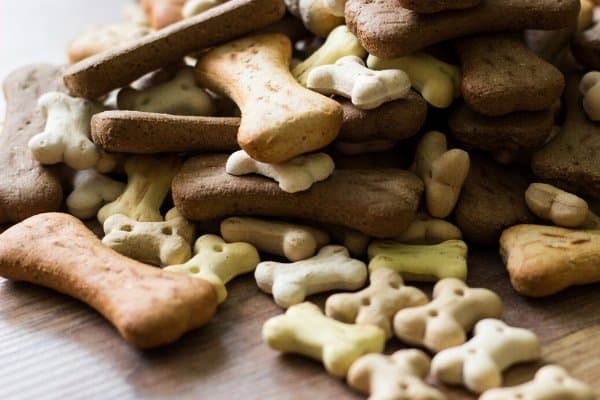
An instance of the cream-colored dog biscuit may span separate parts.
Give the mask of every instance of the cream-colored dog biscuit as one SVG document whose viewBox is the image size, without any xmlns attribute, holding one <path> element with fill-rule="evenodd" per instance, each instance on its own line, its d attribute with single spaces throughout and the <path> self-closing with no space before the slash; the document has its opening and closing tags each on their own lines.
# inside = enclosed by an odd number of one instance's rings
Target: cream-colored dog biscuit
<svg viewBox="0 0 600 400">
<path fill-rule="evenodd" d="M 214 235 L 203 235 L 196 241 L 194 250 L 196 255 L 183 265 L 173 265 L 164 269 L 167 271 L 183 273 L 196 278 L 203 279 L 211 283 L 217 291 L 219 303 L 223 303 L 227 296 L 226 284 L 237 276 L 253 271 L 260 261 L 258 251 L 251 245 L 247 243 L 226 243 L 221 237 Z"/>
<path fill-rule="evenodd" d="M 423 306 L 404 309 L 398 312 L 394 318 L 394 331 L 397 337 L 409 345 L 422 346 L 434 352 L 462 344 L 466 341 L 466 335 L 479 320 L 486 318 L 499 318 L 502 313 L 502 303 L 499 296 L 489 290 L 481 288 L 470 288 L 462 281 L 452 278 L 448 278 L 438 282 L 435 286 L 433 292 L 433 299 L 430 303 Z"/>
<path fill-rule="evenodd" d="M 456 278 L 466 282 L 467 274 L 467 255 L 468 249 L 466 243 L 460 240 L 449 240 L 438 244 L 426 245 L 418 245 L 404 244 L 387 240 L 379 240 L 371 243 L 368 250 L 369 260 L 369 270 L 372 272 L 380 268 L 389 268 L 401 274 L 404 279 L 419 281 L 435 281 L 446 278 Z"/>
<path fill-rule="evenodd" d="M 538 217 L 550 221 L 559 226 L 575 228 L 583 225 L 586 221 L 590 211 L 587 203 L 584 199 L 548 184 L 538 183 L 531 183 L 525 193 L 525 200 L 530 210 Z"/>
<path fill-rule="evenodd" d="M 540 369 L 536 374 L 534 380 L 517 386 L 505 388 L 499 388 L 488 390 L 478 400 L 517 400 L 521 399 L 542 400 L 593 400 L 596 398 L 592 389 L 586 384 L 569 376 L 566 370 L 557 365 L 549 365 Z"/>
<path fill-rule="evenodd" d="M 228 242 L 246 242 L 251 244 L 261 251 L 285 257 L 291 261 L 298 261 L 306 259 L 314 255 L 318 249 L 328 244 L 330 240 L 327 233 L 318 229 L 306 226 L 276 221 L 270 221 L 247 217 L 232 217 L 224 220 L 220 226 L 221 235 Z"/>
<path fill-rule="evenodd" d="M 89 219 L 96 216 L 98 211 L 105 203 L 113 201 L 125 190 L 125 184 L 121 183 L 101 174 L 95 170 L 86 170 L 76 171 L 73 178 L 73 190 L 66 200 L 66 204 L 70 213 L 75 216 L 81 219 Z"/>
<path fill-rule="evenodd" d="M 325 94 L 336 94 L 349 98 L 356 107 L 363 109 L 374 109 L 386 102 L 407 97 L 412 84 L 405 72 L 398 70 L 390 70 L 374 71 L 367 68 L 363 60 L 355 56 L 346 56 L 339 59 L 335 64 L 316 67 L 308 74 L 306 85 L 309 88 Z"/>
<path fill-rule="evenodd" d="M 446 398 L 441 392 L 427 385 L 424 381 L 430 370 L 430 359 L 424 352 L 414 349 L 398 351 L 389 356 L 378 354 L 366 354 L 353 363 L 348 372 L 347 381 L 351 387 L 363 393 L 370 395 L 369 400 L 445 400 Z"/>
<path fill-rule="evenodd" d="M 355 360 L 365 354 L 382 352 L 385 345 L 385 334 L 380 328 L 368 325 L 353 325 L 340 322 L 325 316 L 317 306 L 309 302 L 305 302 L 290 307 L 285 314 L 270 319 L 264 324 L 262 332 L 263 340 L 272 348 L 284 352 L 301 354 L 314 359 L 322 361 L 327 371 L 335 376 L 342 377 L 346 376 L 348 370 Z"/>
<path fill-rule="evenodd" d="M 404 71 L 409 77 L 413 87 L 419 92 L 428 103 L 437 108 L 446 108 L 450 106 L 455 98 L 460 97 L 461 75 L 460 69 L 457 66 L 446 63 L 426 53 L 418 52 L 414 54 L 402 57 L 389 59 L 382 59 L 370 54 L 367 60 L 367 66 L 372 69 L 376 70 L 391 69 L 398 69 Z"/>
<path fill-rule="evenodd" d="M 204 116 L 211 116 L 215 111 L 215 106 L 211 98 L 206 91 L 196 85 L 195 78 L 195 74 L 193 68 L 184 68 L 171 80 L 143 90 L 138 90 L 131 87 L 125 88 L 120 91 L 118 95 L 117 101 L 119 109 L 179 115 Z"/>
<path fill-rule="evenodd" d="M 333 64 L 341 58 L 345 56 L 353 55 L 363 59 L 367 52 L 363 49 L 358 40 L 348 29 L 346 25 L 341 25 L 331 31 L 323 45 L 312 54 L 308 58 L 297 65 L 293 68 L 292 73 L 301 84 L 305 85 L 309 74 L 314 68 L 324 65 Z"/>
<path fill-rule="evenodd" d="M 458 240 L 462 239 L 462 234 L 459 228 L 455 225 L 445 220 L 436 218 L 432 218 L 423 212 L 416 218 L 402 234 L 395 237 L 394 240 L 400 243 L 411 244 L 435 244 L 450 240 Z"/>
<path fill-rule="evenodd" d="M 354 257 L 362 257 L 366 255 L 368 246 L 371 240 L 371 237 L 363 233 L 356 230 L 350 229 L 337 225 L 326 224 L 324 227 L 329 233 L 333 239 L 334 242 L 342 245 L 347 248 L 350 254 Z"/>
<path fill-rule="evenodd" d="M 121 214 L 142 222 L 156 222 L 164 221 L 159 209 L 170 190 L 172 179 L 179 170 L 181 165 L 181 160 L 175 156 L 165 157 L 143 156 L 134 156 L 126 161 L 125 168 L 128 177 L 128 181 L 124 192 L 114 201 L 99 209 L 97 217 L 102 225 L 110 215 Z"/>
<path fill-rule="evenodd" d="M 442 382 L 455 385 L 461 384 L 473 392 L 480 393 L 502 385 L 502 371 L 515 364 L 535 360 L 541 357 L 541 346 L 538 338 L 534 333 L 526 329 L 510 327 L 500 320 L 494 319 L 485 319 L 478 322 L 474 330 L 474 337 L 463 345 L 441 351 L 433 358 L 431 367 L 433 375 Z"/>
<path fill-rule="evenodd" d="M 102 240 L 103 244 L 128 257 L 144 262 L 156 265 L 169 265 L 183 263 L 191 258 L 191 243 L 194 238 L 194 225 L 181 216 L 175 208 L 167 213 L 163 222 L 140 222 L 120 214 L 110 216 L 104 223 L 103 227 L 106 236 Z"/>
<path fill-rule="evenodd" d="M 325 37 L 337 26 L 344 24 L 344 19 L 343 15 L 339 16 L 334 14 L 329 8 L 326 0 L 284 0 L 286 6 L 291 13 L 302 20 L 305 27 L 314 34 L 321 37 Z"/>
<path fill-rule="evenodd" d="M 431 216 L 441 218 L 447 217 L 453 210 L 458 200 L 461 190 L 470 168 L 470 158 L 468 153 L 461 149 L 448 149 L 446 137 L 442 132 L 432 131 L 424 135 L 416 149 L 414 162 L 410 169 L 425 181 L 425 195 L 427 208 Z"/>
<path fill-rule="evenodd" d="M 583 106 L 588 117 L 593 121 L 600 121 L 600 71 L 590 71 L 582 77 L 579 88 L 584 97 L 583 100 Z"/>
<path fill-rule="evenodd" d="M 401 276 L 394 271 L 386 268 L 381 268 L 372 272 L 370 278 L 370 286 L 358 292 L 352 293 L 341 293 L 330 296 L 326 301 L 325 310 L 327 316 L 346 323 L 367 324 L 378 326 L 384 330 L 388 339 L 392 336 L 391 322 L 394 316 L 399 310 L 409 307 L 419 306 L 428 303 L 427 296 L 417 288 L 405 286 Z"/>
<path fill-rule="evenodd" d="M 183 18 L 189 18 L 204 12 L 225 2 L 227 0 L 187 0 L 182 9 L 182 14 Z"/>
<path fill-rule="evenodd" d="M 312 258 L 292 263 L 282 263 L 270 261 L 260 263 L 257 267 L 255 273 L 256 282 L 261 290 L 268 293 L 272 293 L 275 301 L 280 307 L 286 308 L 304 301 L 306 296 L 331 290 L 356 290 L 364 286 L 367 276 L 367 267 L 362 261 L 350 258 L 348 250 L 342 246 L 330 245 L 324 247 Z"/>
<path fill-rule="evenodd" d="M 305 155 L 301 155 L 282 163 L 276 164 L 269 164 L 253 160 L 244 150 L 240 150 L 232 154 L 227 161 L 226 166 L 226 173 L 238 176 L 256 173 L 273 179 L 278 182 L 281 190 L 290 193 L 294 193 L 307 190 L 315 183 L 327 179 L 333 172 L 335 167 L 333 161 L 330 156 L 324 153 L 317 153 Z"/>
</svg>

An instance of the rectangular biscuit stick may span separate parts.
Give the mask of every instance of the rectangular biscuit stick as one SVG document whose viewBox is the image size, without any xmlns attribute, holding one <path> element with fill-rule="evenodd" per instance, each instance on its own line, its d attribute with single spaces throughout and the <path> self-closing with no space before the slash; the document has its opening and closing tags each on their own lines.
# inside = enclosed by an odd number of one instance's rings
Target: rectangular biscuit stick
<svg viewBox="0 0 600 400">
<path fill-rule="evenodd" d="M 171 25 L 163 29 L 109 51 L 88 58 L 70 67 L 63 76 L 64 80 L 72 95 L 87 98 L 97 98 L 117 88 L 125 86 L 147 73 L 178 61 L 191 52 L 216 45 L 266 26 L 282 18 L 285 12 L 285 7 L 282 0 L 231 0 L 206 12 Z"/>
</svg>

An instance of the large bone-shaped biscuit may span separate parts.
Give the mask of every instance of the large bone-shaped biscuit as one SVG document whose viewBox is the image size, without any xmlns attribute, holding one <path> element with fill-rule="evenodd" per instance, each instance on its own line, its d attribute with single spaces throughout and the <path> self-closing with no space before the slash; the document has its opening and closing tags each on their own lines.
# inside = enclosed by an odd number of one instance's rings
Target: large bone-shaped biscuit
<svg viewBox="0 0 600 400">
<path fill-rule="evenodd" d="M 525 199 L 529 208 L 534 214 L 540 218 L 551 222 L 558 226 L 570 228 L 574 228 L 581 227 L 586 221 L 591 212 L 586 201 L 580 197 L 550 185 L 542 183 L 531 183 L 525 193 Z M 589 219 L 595 219 L 591 215 Z"/>
<path fill-rule="evenodd" d="M 511 327 L 496 319 L 485 319 L 478 322 L 474 330 L 474 337 L 463 345 L 441 351 L 432 360 L 432 374 L 443 382 L 456 385 L 461 384 L 473 392 L 480 393 L 492 388 L 502 386 L 502 371 L 515 364 L 538 359 L 541 355 L 541 345 L 536 335 L 529 330 Z"/>
<path fill-rule="evenodd" d="M 307 218 L 311 220 L 345 226 L 376 237 L 390 237 L 400 234 L 414 218 L 423 187 L 422 181 L 409 172 L 397 169 L 359 169 L 337 170 L 327 181 L 315 184 L 307 191 L 291 194 L 281 191 L 275 182 L 263 177 L 254 176 L 234 177 L 225 172 L 226 155 L 203 155 L 188 160 L 173 181 L 173 198 L 176 206 L 185 217 L 192 220 L 210 220 L 235 215 Z"/>
<path fill-rule="evenodd" d="M 362 288 L 367 278 L 367 267 L 362 261 L 350 258 L 348 250 L 342 246 L 330 245 L 322 248 L 315 256 L 308 259 L 291 263 L 282 263 L 270 261 L 260 263 L 256 268 L 255 275 L 256 281 L 260 289 L 268 293 L 272 293 L 275 301 L 279 306 L 286 308 L 304 301 L 306 296 L 331 290 L 354 290 Z"/>
<path fill-rule="evenodd" d="M 437 352 L 443 349 L 459 345 L 465 342 L 468 333 L 477 321 L 486 318 L 499 318 L 502 312 L 502 303 L 498 295 L 489 290 L 481 288 L 470 288 L 463 282 L 454 278 L 448 278 L 438 282 L 434 288 L 432 301 L 426 305 L 400 310 L 394 318 L 394 330 L 397 337 L 408 344 L 422 346 L 433 352 Z"/>
<path fill-rule="evenodd" d="M 107 202 L 113 201 L 121 195 L 125 188 L 125 184 L 114 180 L 107 176 L 101 174 L 95 170 L 86 170 L 76 171 L 73 177 L 73 190 L 66 200 L 66 204 L 70 213 L 75 216 L 81 219 L 88 219 L 96 216 L 100 208 Z"/>
<path fill-rule="evenodd" d="M 289 308 L 284 315 L 272 318 L 265 323 L 262 331 L 263 339 L 270 347 L 283 352 L 298 353 L 314 359 L 322 361 L 327 371 L 335 376 L 344 377 L 353 362 L 361 356 L 368 353 L 379 353 L 383 351 L 385 344 L 385 334 L 380 328 L 368 325 L 356 325 L 346 324 L 326 317 L 316 305 L 305 302 Z"/>
<path fill-rule="evenodd" d="M 403 8 L 400 0 L 347 0 L 345 14 L 347 25 L 356 35 L 365 49 L 371 54 L 384 58 L 404 56 L 439 42 L 483 32 L 512 31 L 527 29 L 556 29 L 568 27 L 576 20 L 579 10 L 579 0 L 558 1 L 554 0 L 482 0 L 478 6 L 459 11 L 447 11 L 425 15 Z"/>
<path fill-rule="evenodd" d="M 251 157 L 259 161 L 271 163 L 279 163 L 290 159 L 295 156 L 322 148 L 334 140 L 340 129 L 342 121 L 342 109 L 338 103 L 303 87 L 295 79 L 289 70 L 292 48 L 290 40 L 282 34 L 263 34 L 237 40 L 211 50 L 199 60 L 196 68 L 199 81 L 203 86 L 232 98 L 242 111 L 242 118 L 238 136 L 238 143 Z"/>
<path fill-rule="evenodd" d="M 185 332 L 201 326 L 211 318 L 217 306 L 217 294 L 208 282 L 163 271 L 127 258 L 104 246 L 96 236 L 74 217 L 58 213 L 38 214 L 0 234 L 0 275 L 8 279 L 28 282 L 50 288 L 78 299 L 93 307 L 111 322 L 126 340 L 136 346 L 146 348 L 168 344 L 176 340 Z M 23 247 L 23 242 L 36 245 Z"/>
</svg>

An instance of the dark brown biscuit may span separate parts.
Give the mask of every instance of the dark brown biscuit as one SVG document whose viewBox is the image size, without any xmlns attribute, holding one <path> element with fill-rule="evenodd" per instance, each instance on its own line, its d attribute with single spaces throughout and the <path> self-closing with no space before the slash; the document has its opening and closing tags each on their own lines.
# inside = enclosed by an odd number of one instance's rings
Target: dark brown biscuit
<svg viewBox="0 0 600 400">
<path fill-rule="evenodd" d="M 566 190 L 584 194 L 600 200 L 600 124 L 589 121 L 582 107 L 582 97 L 578 88 L 581 76 L 574 74 L 568 77 L 566 96 L 566 103 L 567 113 L 565 121 L 557 136 L 534 155 L 532 159 L 532 168 L 536 176 L 545 182 L 553 184 Z"/>
<path fill-rule="evenodd" d="M 400 5 L 405 8 L 413 11 L 417 13 L 434 13 L 447 10 L 463 9 L 473 7 L 479 4 L 481 0 L 399 0 Z"/>
<path fill-rule="evenodd" d="M 377 237 L 392 237 L 402 232 L 415 217 L 417 208 L 423 189 L 423 181 L 407 171 L 398 169 L 338 170 L 326 181 L 314 184 L 308 191 L 291 194 L 282 191 L 276 182 L 260 176 L 233 176 L 225 173 L 226 155 L 204 155 L 188 160 L 173 181 L 172 191 L 175 205 L 184 216 L 192 220 L 204 220 L 239 215 L 305 218 L 315 221 L 341 225 Z"/>
<path fill-rule="evenodd" d="M 240 118 L 204 117 L 192 117 L 132 111 L 107 111 L 95 115 L 92 119 L 92 138 L 95 143 L 107 151 L 140 154 L 151 154 L 167 152 L 185 152 L 190 151 L 213 152 L 231 152 L 239 149 L 237 142 L 237 132 L 240 122 Z"/>
<path fill-rule="evenodd" d="M 37 107 L 38 98 L 43 94 L 50 91 L 66 91 L 61 81 L 62 68 L 48 65 L 32 65 L 16 70 L 7 77 L 3 85 L 7 105 L 6 118 L 3 131 L 0 135 L 0 223 L 17 222 L 39 213 L 59 210 L 62 201 L 63 193 L 59 178 L 54 168 L 45 167 L 32 159 L 28 146 L 29 139 L 45 129 L 46 119 Z"/>
<path fill-rule="evenodd" d="M 95 98 L 105 94 L 114 89 L 125 86 L 145 74 L 178 61 L 193 51 L 213 46 L 263 27 L 282 18 L 285 12 L 285 6 L 281 0 L 231 0 L 196 16 L 178 22 L 163 29 L 110 51 L 93 56 L 70 67 L 64 75 L 64 80 L 72 95 L 80 97 Z"/>
<path fill-rule="evenodd" d="M 483 32 L 515 31 L 525 29 L 557 29 L 570 26 L 577 17 L 579 10 L 579 0 L 482 0 L 480 5 L 463 10 L 442 12 L 431 14 L 421 14 L 402 8 L 399 0 L 348 0 L 345 9 L 346 22 L 350 29 L 359 39 L 362 45 L 369 53 L 382 58 L 390 58 L 404 56 L 436 43 Z"/>
<path fill-rule="evenodd" d="M 577 61 L 589 69 L 600 69 L 600 23 L 597 23 L 590 28 L 581 32 L 576 33 L 572 41 L 571 46 L 572 52 Z"/>
<path fill-rule="evenodd" d="M 485 115 L 492 116 L 500 116 L 516 111 L 538 111 L 547 109 L 560 98 L 564 87 L 564 76 L 557 68 L 540 58 L 530 50 L 526 46 L 519 38 L 508 35 L 485 35 L 464 39 L 458 41 L 456 45 L 462 68 L 462 77 L 461 90 L 465 101 L 471 109 Z"/>
<path fill-rule="evenodd" d="M 337 139 L 346 142 L 361 142 L 381 139 L 398 140 L 407 138 L 416 134 L 425 122 L 427 115 L 427 104 L 423 98 L 412 90 L 407 98 L 386 103 L 379 107 L 372 110 L 362 110 L 355 107 L 350 100 L 341 100 L 344 114 L 342 127 Z"/>
<path fill-rule="evenodd" d="M 552 133 L 554 122 L 554 115 L 550 110 L 534 112 L 517 112 L 497 117 L 488 117 L 475 112 L 462 103 L 454 109 L 448 120 L 451 134 L 457 140 L 471 148 L 494 152 L 507 152 L 512 153 L 524 151 L 532 151 L 542 146 Z"/>
<path fill-rule="evenodd" d="M 500 165 L 481 155 L 472 155 L 470 171 L 462 189 L 461 195 L 455 210 L 456 223 L 466 238 L 477 244 L 488 245 L 495 245 L 504 229 L 517 224 L 534 222 L 535 218 L 530 212 L 525 202 L 524 194 L 528 186 L 527 174 L 524 170 Z"/>
</svg>

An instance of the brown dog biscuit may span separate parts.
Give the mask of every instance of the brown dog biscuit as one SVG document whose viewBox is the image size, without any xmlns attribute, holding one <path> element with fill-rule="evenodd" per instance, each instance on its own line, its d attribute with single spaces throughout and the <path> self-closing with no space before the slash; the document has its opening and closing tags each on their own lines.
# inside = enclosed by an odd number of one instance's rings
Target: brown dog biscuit
<svg viewBox="0 0 600 400">
<path fill-rule="evenodd" d="M 31 138 L 44 130 L 46 119 L 37 107 L 37 100 L 43 94 L 50 91 L 64 91 L 65 89 L 60 79 L 62 68 L 48 65 L 32 65 L 16 70 L 7 77 L 3 85 L 7 105 L 6 118 L 3 131 L 0 135 L 0 223 L 17 222 L 39 213 L 59 210 L 62 201 L 63 193 L 60 181 L 54 169 L 45 167 L 32 159 L 27 143 Z"/>
<path fill-rule="evenodd" d="M 582 106 L 582 97 L 578 88 L 580 76 L 573 73 L 568 79 L 566 95 L 566 103 L 567 113 L 565 121 L 559 133 L 544 147 L 534 154 L 531 165 L 535 175 L 545 182 L 550 183 L 566 190 L 584 194 L 596 199 L 600 199 L 600 126 L 588 119 Z"/>
<path fill-rule="evenodd" d="M 589 69 L 600 69 L 600 23 L 597 23 L 590 28 L 575 34 L 572 40 L 571 45 L 572 52 L 577 61 Z"/>
<path fill-rule="evenodd" d="M 396 140 L 405 139 L 416 134 L 425 122 L 427 115 L 427 104 L 423 98 L 412 90 L 406 98 L 386 103 L 379 107 L 371 110 L 362 110 L 354 106 L 351 101 L 347 100 L 340 101 L 344 113 L 342 127 L 337 139 L 346 142 L 361 142 L 382 139 Z"/>
<path fill-rule="evenodd" d="M 415 175 L 400 169 L 339 170 L 326 181 L 314 184 L 308 191 L 291 194 L 281 191 L 276 182 L 266 178 L 252 175 L 240 177 L 228 175 L 225 170 L 227 155 L 204 155 L 188 160 L 173 181 L 172 191 L 175 204 L 182 215 L 191 220 L 205 220 L 236 215 L 307 218 L 315 221 L 340 225 L 377 237 L 390 237 L 400 234 L 415 217 L 417 208 L 423 189 L 423 183 Z"/>
<path fill-rule="evenodd" d="M 461 91 L 466 104 L 473 110 L 484 115 L 493 116 L 505 115 L 515 111 L 538 111 L 548 109 L 561 95 L 564 88 L 564 78 L 561 72 L 551 64 L 543 60 L 530 50 L 526 46 L 521 40 L 514 36 L 499 34 L 501 35 L 485 35 L 459 40 L 456 46 L 462 69 Z"/>
<path fill-rule="evenodd" d="M 151 26 L 155 29 L 160 29 L 165 27 L 182 19 L 182 9 L 187 0 L 141 0 L 140 4 L 150 21 Z"/>
<path fill-rule="evenodd" d="M 127 341 L 136 346 L 146 348 L 168 344 L 178 339 L 183 333 L 201 326 L 211 318 L 217 306 L 217 295 L 212 285 L 205 281 L 164 271 L 127 258 L 104 246 L 98 238 L 76 218 L 67 214 L 47 213 L 32 217 L 9 229 L 0 236 L 0 275 L 8 279 L 28 282 L 50 288 L 83 301 L 98 311 L 113 324 Z M 23 243 L 36 245 L 25 247 Z"/>
<path fill-rule="evenodd" d="M 95 143 L 107 151 L 140 154 L 151 154 L 167 152 L 185 152 L 190 151 L 213 152 L 232 152 L 239 149 L 236 138 L 240 122 L 239 118 L 203 117 L 193 117 L 131 111 L 107 111 L 95 115 L 92 119 L 92 138 Z"/>
<path fill-rule="evenodd" d="M 481 155 L 473 155 L 471 159 L 471 166 L 469 174 L 463 186 L 460 198 L 455 209 L 455 215 L 456 223 L 466 238 L 477 244 L 488 245 L 494 245 L 505 228 L 517 224 L 534 222 L 535 218 L 530 212 L 525 202 L 525 192 L 528 186 L 528 180 L 525 172 L 519 169 L 500 165 Z"/>
<path fill-rule="evenodd" d="M 400 5 L 405 8 L 413 11 L 417 13 L 434 13 L 447 10 L 452 10 L 463 9 L 473 7 L 479 4 L 482 0 L 399 0 Z"/>
<path fill-rule="evenodd" d="M 282 18 L 286 9 L 281 0 L 231 0 L 196 16 L 179 22 L 108 52 L 95 55 L 72 66 L 65 72 L 64 79 L 72 95 L 80 97 L 95 98 L 105 94 L 114 89 L 125 86 L 147 73 L 177 62 L 193 51 L 207 48 L 263 27 Z"/>
<path fill-rule="evenodd" d="M 348 0 L 345 9 L 346 21 L 350 29 L 359 39 L 362 45 L 369 53 L 382 58 L 392 58 L 410 54 L 418 50 L 440 42 L 482 32 L 515 31 L 525 29 L 557 29 L 567 27 L 576 19 L 579 11 L 579 0 L 482 0 L 480 5 L 468 9 L 430 14 L 419 14 L 401 7 L 399 0 Z"/>
</svg>

